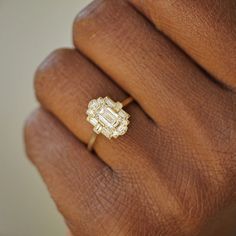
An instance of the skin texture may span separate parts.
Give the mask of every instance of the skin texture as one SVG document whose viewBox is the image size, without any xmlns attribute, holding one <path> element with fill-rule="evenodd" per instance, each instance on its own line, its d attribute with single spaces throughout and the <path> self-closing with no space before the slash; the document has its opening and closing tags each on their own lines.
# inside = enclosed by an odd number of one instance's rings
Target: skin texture
<svg viewBox="0 0 236 236">
<path fill-rule="evenodd" d="M 26 148 L 28 156 L 38 169 L 48 187 L 50 193 L 73 235 L 95 236 L 116 235 L 154 236 L 235 235 L 236 199 L 236 98 L 235 94 L 236 80 L 236 6 L 234 0 L 171 1 L 135 0 L 130 1 L 104 0 L 96 0 L 76 17 L 73 28 L 74 49 L 59 49 L 50 54 L 37 70 L 35 77 L 35 92 L 41 107 L 34 112 L 26 122 L 25 131 Z M 85 148 L 93 129 L 86 121 L 87 104 L 92 98 L 109 96 L 115 100 L 122 101 L 128 93 L 136 100 L 125 109 L 131 114 L 131 123 L 127 134 L 115 140 L 108 140 L 101 135 L 97 140 L 92 154 Z"/>
</svg>

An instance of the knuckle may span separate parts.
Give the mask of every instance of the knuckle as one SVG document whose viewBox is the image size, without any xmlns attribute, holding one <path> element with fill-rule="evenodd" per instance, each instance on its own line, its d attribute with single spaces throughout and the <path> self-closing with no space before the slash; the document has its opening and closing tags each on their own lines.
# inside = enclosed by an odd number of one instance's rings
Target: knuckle
<svg viewBox="0 0 236 236">
<path fill-rule="evenodd" d="M 24 127 L 24 134 L 25 146 L 28 158 L 32 161 L 34 156 L 33 153 L 36 147 L 37 144 L 38 146 L 40 142 L 39 137 L 41 131 L 42 125 L 40 125 L 44 122 L 41 122 L 44 116 L 44 112 L 45 113 L 42 109 L 36 109 L 28 118 L 25 122 Z"/>
<path fill-rule="evenodd" d="M 35 76 L 34 82 L 35 92 L 38 99 L 41 103 L 45 99 L 46 95 L 52 91 L 53 91 L 53 87 L 57 84 L 59 76 L 57 75 L 65 73 L 66 67 L 66 63 L 69 57 L 71 57 L 75 52 L 71 49 L 58 49 L 54 51 L 41 63 L 36 71 Z"/>
<path fill-rule="evenodd" d="M 87 41 L 98 41 L 100 36 L 104 40 L 108 39 L 112 35 L 117 35 L 122 33 L 124 28 L 124 20 L 131 14 L 127 14 L 127 9 L 131 8 L 126 1 L 104 0 L 96 0 L 86 8 L 77 15 L 74 21 L 73 33 L 74 35 L 74 44 L 82 49 L 84 45 L 90 43 Z"/>
</svg>

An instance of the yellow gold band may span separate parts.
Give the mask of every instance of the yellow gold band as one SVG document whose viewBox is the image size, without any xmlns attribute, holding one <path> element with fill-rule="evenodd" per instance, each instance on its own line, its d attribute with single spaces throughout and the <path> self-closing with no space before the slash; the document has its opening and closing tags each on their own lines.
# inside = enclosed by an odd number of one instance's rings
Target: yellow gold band
<svg viewBox="0 0 236 236">
<path fill-rule="evenodd" d="M 88 143 L 87 148 L 89 151 L 93 151 L 92 150 L 97 137 L 97 134 L 94 132 L 93 132 Z"/>
</svg>

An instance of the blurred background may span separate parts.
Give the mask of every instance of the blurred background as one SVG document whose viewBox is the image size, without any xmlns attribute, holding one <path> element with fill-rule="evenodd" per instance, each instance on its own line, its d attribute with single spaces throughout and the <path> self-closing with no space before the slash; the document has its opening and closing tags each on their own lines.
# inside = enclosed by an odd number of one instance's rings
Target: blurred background
<svg viewBox="0 0 236 236">
<path fill-rule="evenodd" d="M 67 231 L 62 218 L 57 211 L 39 175 L 36 170 L 26 158 L 24 149 L 22 129 L 24 121 L 33 109 L 37 107 L 33 91 L 33 75 L 36 68 L 41 61 L 53 50 L 59 47 L 72 46 L 72 25 L 75 15 L 92 0 L 0 0 L 0 114 L 0 226 L 0 236 L 65 236 Z"/>
</svg>

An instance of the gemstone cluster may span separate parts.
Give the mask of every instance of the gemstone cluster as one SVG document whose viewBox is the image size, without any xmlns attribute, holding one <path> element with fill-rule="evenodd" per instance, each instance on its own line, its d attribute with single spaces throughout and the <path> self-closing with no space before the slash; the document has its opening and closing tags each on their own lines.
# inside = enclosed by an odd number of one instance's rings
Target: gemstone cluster
<svg viewBox="0 0 236 236">
<path fill-rule="evenodd" d="M 88 109 L 86 113 L 88 115 L 87 117 L 87 121 L 95 127 L 93 129 L 95 133 L 100 134 L 100 133 L 104 135 L 109 139 L 113 138 L 117 138 L 119 136 L 123 135 L 127 132 L 128 128 L 129 120 L 130 115 L 122 109 L 123 105 L 119 102 L 114 102 L 111 98 L 107 97 L 104 98 L 100 97 L 98 99 L 94 99 L 90 101 L 88 105 Z"/>
</svg>

